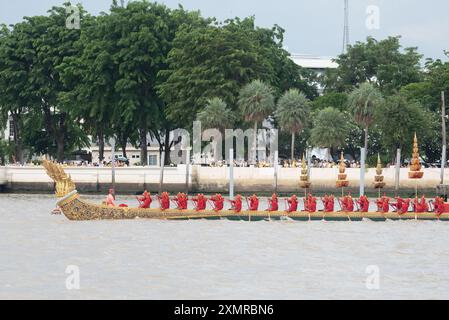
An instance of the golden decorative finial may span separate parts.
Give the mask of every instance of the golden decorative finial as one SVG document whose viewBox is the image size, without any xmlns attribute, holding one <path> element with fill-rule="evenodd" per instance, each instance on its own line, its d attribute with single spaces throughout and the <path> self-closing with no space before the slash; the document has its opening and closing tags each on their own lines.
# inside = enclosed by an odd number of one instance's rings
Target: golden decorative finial
<svg viewBox="0 0 449 320">
<path fill-rule="evenodd" d="M 300 187 L 304 189 L 306 189 L 310 188 L 311 184 L 311 183 L 309 180 L 309 169 L 306 163 L 304 153 L 302 157 L 301 168 Z"/>
<path fill-rule="evenodd" d="M 374 186 L 376 189 L 380 189 L 384 188 L 386 184 L 385 185 L 384 179 L 382 165 L 380 158 L 380 156 L 378 153 L 378 160 L 377 164 L 376 173 L 375 179 Z"/>
<path fill-rule="evenodd" d="M 347 179 L 347 174 L 345 173 L 346 169 L 346 166 L 344 156 L 344 152 L 341 152 L 341 156 L 339 166 L 339 170 L 338 179 L 336 182 L 336 186 L 340 188 L 347 187 L 349 186 L 349 182 Z"/>
<path fill-rule="evenodd" d="M 413 151 L 412 158 L 410 166 L 409 178 L 412 179 L 420 179 L 423 177 L 424 173 L 421 169 L 422 168 L 419 155 L 419 149 L 417 136 L 416 132 L 414 136 L 413 147 Z"/>
</svg>

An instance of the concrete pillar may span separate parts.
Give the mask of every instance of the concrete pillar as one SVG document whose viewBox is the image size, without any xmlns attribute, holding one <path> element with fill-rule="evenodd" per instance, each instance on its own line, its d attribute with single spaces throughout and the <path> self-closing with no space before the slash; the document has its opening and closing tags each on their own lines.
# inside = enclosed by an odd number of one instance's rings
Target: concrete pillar
<svg viewBox="0 0 449 320">
<path fill-rule="evenodd" d="M 365 194 L 365 179 L 366 161 L 366 152 L 365 148 L 361 148 L 360 174 L 360 196 L 366 195 Z"/>
<path fill-rule="evenodd" d="M 399 192 L 400 182 L 400 178 L 401 160 L 401 149 L 397 149 L 396 163 L 395 180 L 395 191 L 397 195 Z"/>
<path fill-rule="evenodd" d="M 234 150 L 232 149 L 230 149 L 229 156 L 229 198 L 232 199 L 234 198 Z"/>
<path fill-rule="evenodd" d="M 159 190 L 159 194 L 160 194 L 164 191 L 162 191 L 163 185 L 164 174 L 165 160 L 165 151 L 163 151 L 161 155 L 160 168 Z"/>
</svg>

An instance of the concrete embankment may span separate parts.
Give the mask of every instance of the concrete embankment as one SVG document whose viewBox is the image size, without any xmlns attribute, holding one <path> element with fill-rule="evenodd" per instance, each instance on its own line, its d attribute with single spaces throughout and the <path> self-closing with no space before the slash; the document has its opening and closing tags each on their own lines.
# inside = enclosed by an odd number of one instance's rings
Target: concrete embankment
<svg viewBox="0 0 449 320">
<path fill-rule="evenodd" d="M 164 171 L 164 189 L 173 192 L 186 190 L 186 179 L 188 179 L 189 191 L 206 193 L 219 192 L 227 192 L 229 184 L 229 169 L 224 167 L 218 168 L 195 166 L 190 166 L 188 178 L 186 174 L 186 166 L 181 165 L 175 168 L 167 167 Z M 50 192 L 54 191 L 54 185 L 42 167 L 24 167 L 9 166 L 0 168 L 0 184 L 3 190 L 9 192 Z M 116 168 L 116 190 L 120 193 L 132 193 L 139 192 L 146 188 L 154 193 L 159 190 L 159 184 L 160 168 L 154 167 L 143 168 L 139 167 Z M 235 192 L 249 192 L 270 193 L 275 189 L 274 168 L 234 168 Z M 70 167 L 65 170 L 71 176 L 80 192 L 106 192 L 112 181 L 110 168 Z M 418 183 L 418 189 L 433 192 L 440 181 L 440 169 L 424 169 L 425 173 L 423 179 L 416 181 L 408 179 L 408 169 L 401 169 L 400 176 L 400 187 L 402 191 L 413 191 Z M 323 169 L 313 168 L 311 172 L 312 189 L 316 192 L 338 192 L 335 187 L 335 182 L 339 169 Z M 299 194 L 300 168 L 278 168 L 277 191 L 286 193 L 295 192 Z M 349 191 L 357 192 L 359 187 L 360 169 L 347 169 L 348 179 L 350 183 Z M 394 168 L 384 169 L 386 191 L 394 190 L 395 172 Z M 366 170 L 365 178 L 367 191 L 372 193 L 375 173 L 375 168 Z M 444 179 L 449 182 L 449 169 Z"/>
</svg>

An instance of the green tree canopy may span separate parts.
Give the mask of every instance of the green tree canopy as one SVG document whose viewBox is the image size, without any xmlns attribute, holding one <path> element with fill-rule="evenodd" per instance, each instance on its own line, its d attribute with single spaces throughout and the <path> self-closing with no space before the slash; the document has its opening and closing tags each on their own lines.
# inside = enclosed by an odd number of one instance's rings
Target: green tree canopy
<svg viewBox="0 0 449 320">
<path fill-rule="evenodd" d="M 377 85 L 383 93 L 390 94 L 398 90 L 403 86 L 421 80 L 421 70 L 420 61 L 422 57 L 417 51 L 417 48 L 406 48 L 401 51 L 400 37 L 392 37 L 379 41 L 369 36 L 365 42 L 357 42 L 353 45 L 349 45 L 347 53 L 341 55 L 335 60 L 339 65 L 337 69 L 328 71 L 324 81 L 326 89 L 334 89 L 338 91 L 350 91 L 354 87 L 359 85 L 365 82 L 369 82 Z"/>
<path fill-rule="evenodd" d="M 376 121 L 382 133 L 382 141 L 385 147 L 390 151 L 389 153 L 394 155 L 397 148 L 403 149 L 405 154 L 410 156 L 414 133 L 417 133 L 422 143 L 432 132 L 433 125 L 431 116 L 417 101 L 410 101 L 403 95 L 399 94 L 388 97 L 385 101 L 376 111 Z"/>
<path fill-rule="evenodd" d="M 364 146 L 366 155 L 368 152 L 368 132 L 370 127 L 374 120 L 374 114 L 376 109 L 382 103 L 383 99 L 381 94 L 372 84 L 368 83 L 363 83 L 359 87 L 355 89 L 349 94 L 348 101 L 348 107 L 349 111 L 353 114 L 355 122 L 359 125 L 364 128 L 365 132 L 365 139 Z"/>
<path fill-rule="evenodd" d="M 312 103 L 312 108 L 314 111 L 317 110 L 322 110 L 328 107 L 332 107 L 339 110 L 343 112 L 347 110 L 347 102 L 348 96 L 346 93 L 334 92 L 328 92 L 323 95 L 316 98 Z"/>
<path fill-rule="evenodd" d="M 231 109 L 229 109 L 226 103 L 220 98 L 211 98 L 208 102 L 205 108 L 197 114 L 197 120 L 201 122 L 202 128 L 209 129 L 214 129 L 216 128 L 223 132 L 226 129 L 231 128 L 235 120 L 235 116 Z"/>
<path fill-rule="evenodd" d="M 239 112 L 244 117 L 245 121 L 254 123 L 254 131 L 257 136 L 258 124 L 272 114 L 275 108 L 275 99 L 273 93 L 273 89 L 262 81 L 260 80 L 254 80 L 241 89 L 238 100 Z M 257 139 L 254 139 L 253 154 L 256 155 Z"/>
<path fill-rule="evenodd" d="M 318 147 L 329 148 L 332 156 L 334 154 L 335 148 L 343 148 L 346 144 L 346 140 L 351 129 L 349 125 L 348 117 L 343 113 L 338 110 L 331 107 L 328 107 L 317 114 L 313 122 L 313 127 L 311 131 L 310 143 L 314 146 Z"/>
<path fill-rule="evenodd" d="M 295 147 L 295 135 L 301 132 L 307 124 L 310 111 L 310 102 L 303 93 L 301 93 L 296 89 L 292 89 L 284 93 L 284 94 L 278 101 L 275 117 L 282 130 L 291 134 L 292 135 L 291 142 L 291 160 L 294 161 Z"/>
</svg>

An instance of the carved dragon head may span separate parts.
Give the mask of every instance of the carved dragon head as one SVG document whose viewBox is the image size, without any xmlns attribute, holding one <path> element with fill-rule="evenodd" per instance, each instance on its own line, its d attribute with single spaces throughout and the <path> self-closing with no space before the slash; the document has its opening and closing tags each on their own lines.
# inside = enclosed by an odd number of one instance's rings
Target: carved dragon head
<svg viewBox="0 0 449 320">
<path fill-rule="evenodd" d="M 61 165 L 44 159 L 43 165 L 46 170 L 47 174 L 56 184 L 56 192 L 55 190 L 56 197 L 61 198 L 65 196 L 76 189 L 76 187 L 70 176 L 71 175 L 67 175 Z"/>
</svg>

